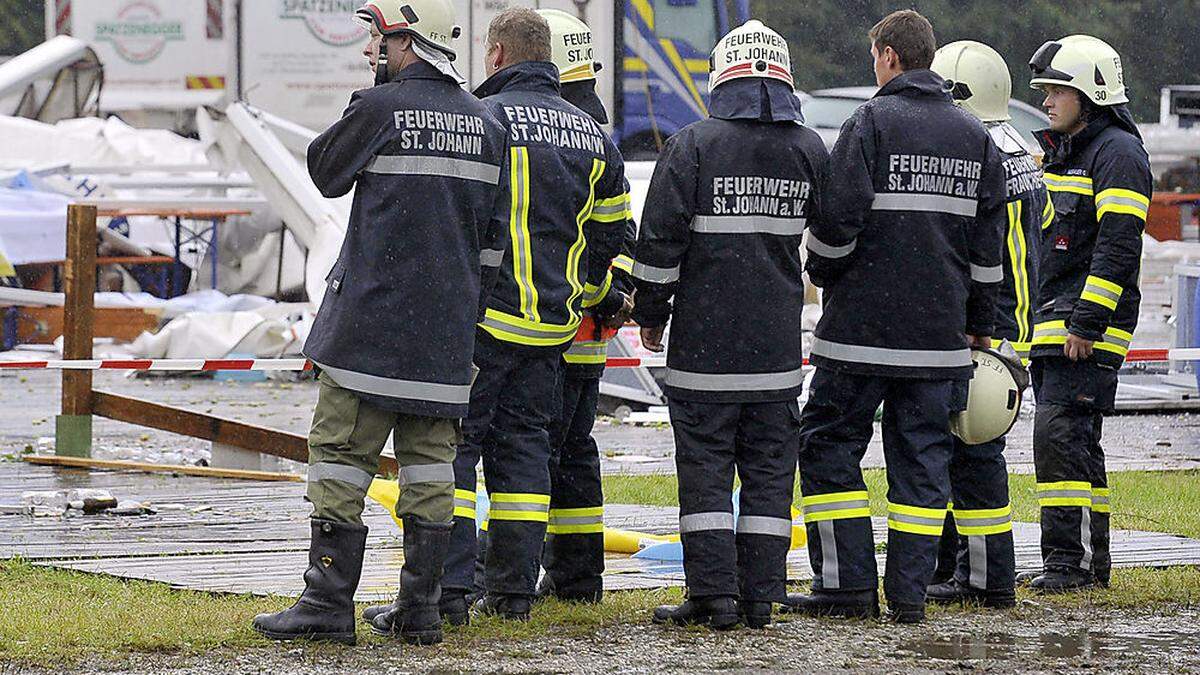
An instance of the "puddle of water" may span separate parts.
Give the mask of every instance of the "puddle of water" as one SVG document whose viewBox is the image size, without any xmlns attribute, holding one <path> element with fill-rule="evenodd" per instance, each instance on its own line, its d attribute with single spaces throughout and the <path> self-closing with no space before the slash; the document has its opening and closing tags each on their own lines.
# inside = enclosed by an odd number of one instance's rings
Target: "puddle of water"
<svg viewBox="0 0 1200 675">
<path fill-rule="evenodd" d="M 900 645 L 903 651 L 929 658 L 951 660 L 1013 659 L 1024 656 L 1037 656 L 1051 658 L 1109 657 L 1122 655 L 1151 654 L 1161 655 L 1165 651 L 1187 650 L 1195 651 L 1200 643 L 1200 633 L 1188 633 L 1168 631 L 1150 632 L 1138 635 L 1123 635 L 1085 630 L 1072 632 L 1050 632 L 1029 636 L 1022 636 L 1005 633 L 990 633 L 982 635 L 962 635 L 942 636 L 910 641 Z"/>
</svg>

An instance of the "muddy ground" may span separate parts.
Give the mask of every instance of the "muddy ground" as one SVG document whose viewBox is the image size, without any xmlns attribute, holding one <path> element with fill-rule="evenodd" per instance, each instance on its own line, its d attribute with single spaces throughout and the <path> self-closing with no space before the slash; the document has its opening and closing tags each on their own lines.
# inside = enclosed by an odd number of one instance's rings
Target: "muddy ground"
<svg viewBox="0 0 1200 675">
<path fill-rule="evenodd" d="M 1016 610 L 1005 612 L 940 612 L 925 626 L 916 627 L 885 624 L 802 619 L 788 621 L 765 630 L 718 634 L 701 630 L 669 629 L 644 623 L 611 627 L 585 637 L 550 637 L 474 645 L 466 632 L 455 633 L 442 646 L 418 648 L 370 639 L 353 648 L 288 646 L 193 655 L 144 654 L 114 659 L 88 660 L 84 669 L 134 673 L 173 672 L 205 675 L 216 672 L 306 673 L 329 672 L 449 672 L 460 671 L 596 673 L 607 672 L 679 672 L 701 670 L 804 672 L 844 671 L 867 672 L 953 672 L 971 670 L 994 672 L 1200 672 L 1200 613 L 1195 609 L 1157 610 L 1153 613 L 1093 608 L 1074 610 L 1053 609 L 1028 601 Z M 51 672 L 47 670 L 0 664 L 0 672 Z"/>
</svg>

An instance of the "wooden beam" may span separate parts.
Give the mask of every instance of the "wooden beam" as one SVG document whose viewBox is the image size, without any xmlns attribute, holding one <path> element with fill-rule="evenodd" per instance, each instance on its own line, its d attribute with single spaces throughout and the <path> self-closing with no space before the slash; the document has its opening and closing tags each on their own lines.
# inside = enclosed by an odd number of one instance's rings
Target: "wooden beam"
<svg viewBox="0 0 1200 675">
<path fill-rule="evenodd" d="M 66 260 L 63 265 L 63 279 L 65 298 L 63 313 L 64 359 L 92 359 L 94 320 L 93 306 L 96 276 L 96 206 L 73 205 L 68 207 Z M 62 371 L 62 415 L 91 415 L 92 372 L 88 371 Z"/>
<path fill-rule="evenodd" d="M 128 470 L 152 473 L 166 473 L 193 476 L 268 481 L 295 482 L 304 482 L 305 478 L 297 474 L 259 471 L 224 469 L 208 467 L 158 464 L 117 460 L 104 460 L 85 458 L 52 456 L 46 455 L 28 455 L 21 458 L 31 464 L 107 470 Z"/>
<path fill-rule="evenodd" d="M 220 443 L 304 463 L 308 462 L 308 449 L 307 438 L 298 434 L 260 427 L 238 421 L 102 391 L 92 391 L 92 408 L 95 415 L 129 423 Z M 380 457 L 379 474 L 394 475 L 399 472 L 394 458 Z"/>
</svg>

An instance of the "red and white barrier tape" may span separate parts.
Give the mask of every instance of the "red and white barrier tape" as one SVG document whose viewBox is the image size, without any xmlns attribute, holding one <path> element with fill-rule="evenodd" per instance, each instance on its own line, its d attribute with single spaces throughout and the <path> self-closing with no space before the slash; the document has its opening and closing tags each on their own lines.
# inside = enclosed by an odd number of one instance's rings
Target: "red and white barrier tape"
<svg viewBox="0 0 1200 675">
<path fill-rule="evenodd" d="M 298 371 L 312 369 L 312 364 L 304 358 L 289 359 L 116 359 L 82 360 L 0 361 L 0 370 L 128 370 L 151 371 Z M 1165 362 L 1171 360 L 1182 361 L 1200 361 L 1200 348 L 1183 349 L 1135 349 L 1129 351 L 1125 361 L 1132 363 Z M 665 357 L 609 357 L 606 364 L 608 368 L 666 367 Z"/>
</svg>

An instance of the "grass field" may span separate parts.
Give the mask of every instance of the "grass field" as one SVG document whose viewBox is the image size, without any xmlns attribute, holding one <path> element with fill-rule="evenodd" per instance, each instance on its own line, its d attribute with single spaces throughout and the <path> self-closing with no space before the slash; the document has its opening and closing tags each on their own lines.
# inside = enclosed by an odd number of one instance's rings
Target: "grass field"
<svg viewBox="0 0 1200 675">
<path fill-rule="evenodd" d="M 131 652 L 202 653 L 216 648 L 235 649 L 266 644 L 248 628 L 252 615 L 289 606 L 291 599 L 223 595 L 173 590 L 165 585 L 42 568 L 18 560 L 0 561 L 0 589 L 5 611 L 0 613 L 0 661 L 40 664 L 72 663 L 91 657 L 116 657 Z M 680 598 L 680 590 L 612 592 L 600 607 L 547 603 L 529 624 L 515 625 L 494 619 L 477 621 L 469 630 L 456 630 L 457 638 L 447 643 L 446 649 L 472 649 L 487 643 L 550 634 L 585 634 L 606 626 L 645 622 L 651 607 Z M 1113 472 L 1113 527 L 1169 532 L 1200 537 L 1200 472 Z M 1200 605 L 1200 570 L 1193 568 L 1115 570 L 1113 588 L 1080 595 L 1044 599 L 1047 604 L 1065 607 L 1138 608 Z M 605 492 L 610 503 L 676 504 L 676 485 L 673 476 L 619 476 L 606 479 Z M 1013 476 L 1010 484 L 1017 520 L 1036 520 L 1032 476 Z M 884 508 L 885 479 L 881 470 L 866 473 L 874 510 Z M 377 640 L 360 630 L 361 639 Z"/>
</svg>

